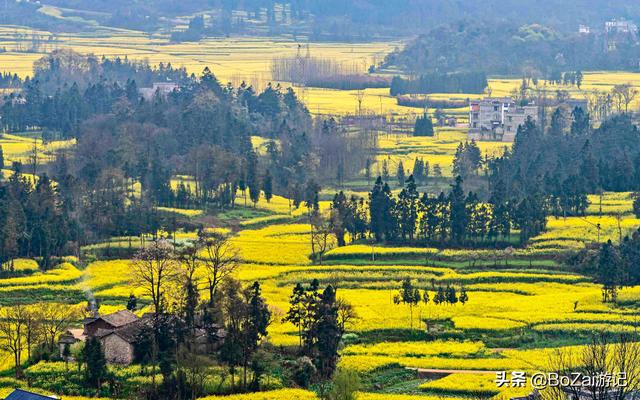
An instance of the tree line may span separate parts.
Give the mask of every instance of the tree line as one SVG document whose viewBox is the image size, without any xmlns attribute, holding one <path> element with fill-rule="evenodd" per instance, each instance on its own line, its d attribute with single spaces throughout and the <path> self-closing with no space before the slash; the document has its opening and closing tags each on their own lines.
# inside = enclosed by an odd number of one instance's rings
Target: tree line
<svg viewBox="0 0 640 400">
<path fill-rule="evenodd" d="M 636 38 L 631 33 L 610 38 L 606 32 L 593 32 L 589 34 L 580 34 L 576 32 L 563 32 L 561 28 L 512 19 L 499 21 L 491 21 L 474 18 L 473 20 L 457 21 L 439 25 L 422 34 L 402 49 L 392 52 L 386 56 L 380 67 L 384 68 L 394 66 L 414 74 L 421 74 L 433 72 L 484 71 L 490 75 L 499 74 L 535 76 L 539 78 L 550 77 L 557 81 L 564 78 L 559 71 L 638 70 L 636 61 L 640 50 L 635 42 Z M 569 74 L 568 81 L 572 80 Z"/>
<path fill-rule="evenodd" d="M 394 304 L 403 304 L 408 306 L 410 310 L 410 323 L 412 331 L 413 329 L 413 307 L 417 306 L 421 302 L 427 305 L 431 300 L 437 306 L 443 304 L 454 305 L 459 302 L 463 305 L 470 300 L 464 286 L 461 286 L 459 292 L 456 291 L 455 287 L 449 284 L 445 287 L 439 284 L 436 288 L 435 280 L 432 280 L 433 297 L 430 296 L 427 289 L 422 291 L 411 282 L 408 278 L 403 280 L 400 288 L 393 298 Z M 427 330 L 429 330 L 429 321 L 427 321 Z"/>
<path fill-rule="evenodd" d="M 640 157 L 640 147 L 637 142 L 640 133 L 627 114 L 617 115 L 605 121 L 596 129 L 591 128 L 590 115 L 580 108 L 573 109 L 570 116 L 559 107 L 553 114 L 549 125 L 543 128 L 529 120 L 519 129 L 512 149 L 488 162 L 490 191 L 493 202 L 502 203 L 534 196 L 541 199 L 540 207 L 553 216 L 584 215 L 588 205 L 587 194 L 605 191 L 635 191 L 640 185 L 640 171 L 637 167 Z"/>
<path fill-rule="evenodd" d="M 8 88 L 12 89 L 21 88 L 24 82 L 17 74 L 8 72 L 2 72 L 0 75 L 0 88 Z"/>
<path fill-rule="evenodd" d="M 417 78 L 402 78 L 395 75 L 391 82 L 390 93 L 393 96 L 405 94 L 426 93 L 483 93 L 488 84 L 486 74 L 479 72 L 465 72 L 445 73 L 431 72 L 419 75 Z"/>
<path fill-rule="evenodd" d="M 640 268 L 638 268 L 638 260 L 640 256 L 640 230 L 636 230 L 631 235 L 624 236 L 618 244 L 614 244 L 610 239 L 603 243 L 598 243 L 596 247 L 585 249 L 569 258 L 568 263 L 576 268 L 579 272 L 592 276 L 596 282 L 602 285 L 602 301 L 616 303 L 618 298 L 618 292 L 621 288 L 640 284 Z"/>
<path fill-rule="evenodd" d="M 397 196 L 393 195 L 389 186 L 379 176 L 366 202 L 354 196 L 348 199 L 342 192 L 336 194 L 331 205 L 329 220 L 329 229 L 336 238 L 338 245 L 345 245 L 347 234 L 352 241 L 371 237 L 378 242 L 436 245 L 474 246 L 502 241 L 509 242 L 512 229 L 519 229 L 522 242 L 543 230 L 546 225 L 546 216 L 543 211 L 532 206 L 529 199 L 525 199 L 510 209 L 506 205 L 480 201 L 477 195 L 472 192 L 464 194 L 462 177 L 457 177 L 448 195 L 443 192 L 436 196 L 418 193 L 414 177 L 410 175 L 407 179 L 404 187 Z"/>
</svg>

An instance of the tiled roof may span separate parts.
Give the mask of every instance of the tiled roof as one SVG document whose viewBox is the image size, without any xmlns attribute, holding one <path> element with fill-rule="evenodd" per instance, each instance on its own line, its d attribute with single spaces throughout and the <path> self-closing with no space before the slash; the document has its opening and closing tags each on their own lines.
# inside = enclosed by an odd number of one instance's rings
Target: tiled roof
<svg viewBox="0 0 640 400">
<path fill-rule="evenodd" d="M 142 330 L 147 321 L 143 320 L 138 320 L 134 322 L 120 328 L 114 329 L 98 329 L 95 336 L 101 339 L 110 335 L 113 334 L 118 336 L 124 340 L 129 343 L 135 342 L 139 334 Z"/>
<path fill-rule="evenodd" d="M 48 400 L 55 399 L 58 397 L 47 396 L 34 393 L 30 392 L 20 389 L 16 389 L 6 397 L 5 400 Z"/>
<path fill-rule="evenodd" d="M 139 319 L 136 315 L 131 312 L 127 310 L 123 310 L 110 314 L 102 316 L 99 318 L 115 327 L 121 327 L 133 322 L 137 321 Z"/>
</svg>

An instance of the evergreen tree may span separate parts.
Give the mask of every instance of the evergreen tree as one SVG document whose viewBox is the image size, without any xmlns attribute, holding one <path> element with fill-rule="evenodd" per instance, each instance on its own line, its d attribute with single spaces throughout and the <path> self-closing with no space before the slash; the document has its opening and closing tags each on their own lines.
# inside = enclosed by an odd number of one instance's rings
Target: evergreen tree
<svg viewBox="0 0 640 400">
<path fill-rule="evenodd" d="M 558 107 L 552 115 L 551 122 L 549 129 L 549 134 L 553 136 L 559 137 L 564 134 L 565 124 L 564 116 L 560 107 Z"/>
<path fill-rule="evenodd" d="M 449 195 L 449 199 L 451 212 L 451 240 L 455 243 L 459 244 L 463 242 L 465 238 L 467 223 L 466 201 L 462 187 L 463 179 L 459 176 L 455 178 L 455 182 Z"/>
<path fill-rule="evenodd" d="M 425 167 L 424 163 L 422 159 L 418 157 L 414 160 L 414 164 L 412 174 L 414 178 L 416 183 L 421 183 L 424 181 L 425 175 L 424 167 Z"/>
<path fill-rule="evenodd" d="M 454 287 L 450 285 L 448 285 L 445 292 L 446 298 L 446 302 L 453 305 L 457 303 L 458 301 L 458 297 L 456 291 Z"/>
<path fill-rule="evenodd" d="M 335 289 L 330 284 L 321 294 L 316 313 L 315 319 L 317 324 L 315 329 L 317 337 L 318 366 L 318 370 L 323 378 L 328 378 L 332 376 L 338 361 L 338 351 L 343 332 L 340 327 L 338 320 L 338 306 Z"/>
<path fill-rule="evenodd" d="M 137 309 L 137 300 L 136 296 L 132 293 L 131 293 L 128 300 L 126 307 L 126 309 L 133 312 L 134 311 Z"/>
<path fill-rule="evenodd" d="M 398 164 L 396 177 L 397 175 L 398 184 L 400 187 L 404 186 L 406 177 L 405 178 L 405 173 L 404 166 L 402 161 L 401 160 Z"/>
<path fill-rule="evenodd" d="M 637 193 L 635 193 L 635 196 L 632 204 L 633 212 L 636 217 L 636 218 L 640 218 L 640 195 Z"/>
<path fill-rule="evenodd" d="M 85 364 L 85 380 L 87 384 L 94 388 L 99 389 L 108 376 L 107 365 L 103 349 L 99 339 L 95 337 L 91 337 L 86 341 L 83 353 L 83 357 Z"/>
<path fill-rule="evenodd" d="M 468 300 L 468 295 L 464 286 L 461 286 L 460 290 L 460 294 L 458 299 L 460 302 L 460 303 L 464 305 Z"/>
<path fill-rule="evenodd" d="M 384 182 L 388 182 L 390 177 L 388 163 L 386 159 L 384 159 L 382 165 L 382 179 Z"/>
<path fill-rule="evenodd" d="M 576 107 L 572 112 L 571 134 L 577 136 L 581 136 L 585 135 L 589 132 L 590 128 L 590 118 L 589 114 L 584 111 L 581 107 Z"/>
<path fill-rule="evenodd" d="M 419 194 L 412 174 L 406 181 L 406 185 L 398 196 L 398 200 L 396 204 L 396 215 L 400 229 L 400 233 L 403 239 L 409 238 L 409 240 L 413 240 L 418 220 L 418 206 Z"/>
<path fill-rule="evenodd" d="M 264 193 L 265 199 L 267 200 L 268 204 L 273 196 L 273 191 L 272 178 L 270 173 L 269 170 L 267 170 L 263 179 L 263 185 L 262 189 Z"/>
<path fill-rule="evenodd" d="M 255 207 L 260 198 L 261 193 L 260 188 L 260 182 L 258 176 L 258 161 L 256 153 L 252 149 L 249 153 L 247 157 L 246 174 L 246 185 L 249 190 L 249 196 Z"/>
<path fill-rule="evenodd" d="M 617 292 L 618 288 L 622 283 L 622 261 L 619 252 L 612 243 L 610 239 L 601 247 L 598 258 L 597 273 L 599 282 L 603 285 L 602 294 L 603 298 L 603 302 L 611 302 L 615 303 L 617 300 Z"/>
<path fill-rule="evenodd" d="M 411 331 L 413 328 L 413 307 L 417 305 L 423 299 L 419 289 L 413 286 L 411 280 L 407 278 L 408 279 L 403 280 L 402 286 L 398 294 L 394 298 L 394 304 L 404 304 L 409 306 L 410 312 L 410 323 Z"/>
<path fill-rule="evenodd" d="M 246 335 L 243 364 L 244 368 L 244 384 L 246 388 L 247 368 L 253 356 L 256 352 L 263 337 L 267 336 L 267 329 L 271 321 L 271 312 L 266 301 L 261 294 L 261 288 L 259 282 L 254 282 L 250 288 L 247 295 L 248 305 L 248 320 L 244 330 Z"/>
<path fill-rule="evenodd" d="M 578 88 L 579 90 L 581 87 L 584 75 L 583 74 L 581 71 L 577 71 L 575 74 L 575 81 Z"/>
<path fill-rule="evenodd" d="M 434 304 L 438 305 L 443 303 L 446 302 L 446 295 L 444 290 L 442 286 L 438 286 L 436 294 L 434 296 L 433 300 Z"/>
<path fill-rule="evenodd" d="M 303 323 L 305 319 L 305 310 L 303 302 L 304 301 L 305 291 L 303 287 L 300 283 L 297 283 L 294 288 L 292 294 L 289 299 L 290 307 L 284 319 L 286 321 L 291 323 L 298 328 L 299 342 L 300 347 L 302 348 L 302 331 Z"/>
<path fill-rule="evenodd" d="M 431 117 L 426 113 L 421 116 L 417 117 L 414 127 L 414 136 L 430 136 L 428 137 L 434 136 L 434 132 L 433 125 L 431 119 Z"/>
</svg>

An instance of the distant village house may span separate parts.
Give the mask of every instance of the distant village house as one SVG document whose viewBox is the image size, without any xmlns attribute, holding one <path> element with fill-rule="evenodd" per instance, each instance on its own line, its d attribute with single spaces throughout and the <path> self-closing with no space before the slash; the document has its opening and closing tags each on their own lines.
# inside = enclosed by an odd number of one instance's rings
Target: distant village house
<svg viewBox="0 0 640 400">
<path fill-rule="evenodd" d="M 174 82 L 154 82 L 151 88 L 140 88 L 139 91 L 142 97 L 146 100 L 151 100 L 157 94 L 162 97 L 166 97 L 167 96 L 174 91 L 179 90 L 180 86 Z"/>
<path fill-rule="evenodd" d="M 510 98 L 486 98 L 481 101 L 470 101 L 469 128 L 469 139 L 513 142 L 519 126 L 524 124 L 527 118 L 531 118 L 535 123 L 538 119 L 538 105 L 533 105 L 519 106 Z"/>
</svg>

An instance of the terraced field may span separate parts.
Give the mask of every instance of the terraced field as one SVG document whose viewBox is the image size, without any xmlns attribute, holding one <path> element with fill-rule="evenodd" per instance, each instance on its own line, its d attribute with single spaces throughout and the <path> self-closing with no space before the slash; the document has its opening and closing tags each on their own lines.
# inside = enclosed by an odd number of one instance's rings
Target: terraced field
<svg viewBox="0 0 640 400">
<path fill-rule="evenodd" d="M 601 289 L 586 277 L 569 272 L 562 264 L 562 254 L 595 237 L 580 234 L 579 219 L 550 220 L 550 230 L 533 241 L 532 249 L 516 249 L 508 258 L 489 250 L 441 250 L 425 248 L 396 248 L 356 244 L 334 249 L 327 254 L 325 266 L 310 263 L 310 230 L 300 209 L 289 215 L 287 199 L 277 198 L 270 203 L 260 202 L 262 216 L 244 212 L 242 206 L 234 212 L 233 244 L 240 250 L 243 262 L 236 277 L 245 282 L 260 281 L 275 317 L 267 339 L 276 346 L 298 346 L 297 328 L 281 319 L 288 308 L 289 296 L 293 285 L 317 279 L 323 284 L 332 283 L 338 287 L 338 295 L 354 305 L 358 318 L 350 328 L 341 355 L 340 366 L 358 371 L 369 380 L 392 374 L 410 374 L 399 381 L 361 394 L 360 399 L 399 399 L 502 397 L 514 394 L 495 387 L 493 371 L 506 370 L 536 371 L 545 369 L 554 348 L 578 345 L 591 331 L 605 329 L 612 332 L 637 332 L 640 322 L 636 309 L 624 306 L 640 302 L 640 288 L 621 289 L 619 305 L 602 304 Z M 0 280 L 1 307 L 9 304 L 49 302 L 83 305 L 88 293 L 100 300 L 103 313 L 123 309 L 131 292 L 139 296 L 143 304 L 149 303 L 143 293 L 132 290 L 129 260 L 95 261 L 81 269 L 65 262 L 49 272 L 39 273 L 33 261 L 20 260 L 15 265 L 25 276 Z M 469 295 L 468 303 L 451 305 L 419 304 L 411 310 L 392 301 L 404 278 L 433 296 L 438 285 L 464 285 Z M 625 227 L 637 227 L 640 222 L 630 217 L 631 201 L 629 194 L 605 193 L 603 197 L 603 217 L 592 206 L 589 218 L 605 223 L 613 213 L 622 213 Z M 298 398 L 315 398 L 313 393 L 281 389 L 250 398 L 279 399 L 294 395 Z M 403 368 L 439 372 L 436 377 L 427 378 Z M 177 240 L 193 239 L 194 233 L 180 233 Z M 600 239 L 615 235 L 613 229 L 605 228 Z M 128 246 L 127 240 L 111 241 L 110 246 Z M 562 243 L 552 249 L 539 245 L 546 242 Z M 6 359 L 1 368 L 11 365 Z M 400 386 L 404 395 L 396 394 Z"/>
</svg>

